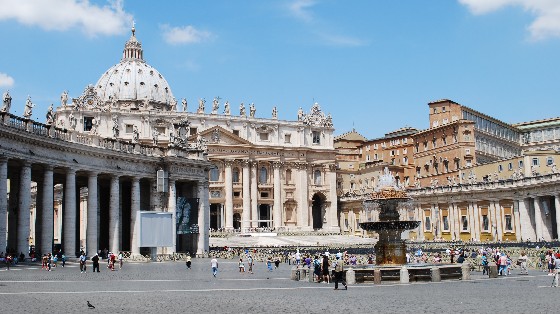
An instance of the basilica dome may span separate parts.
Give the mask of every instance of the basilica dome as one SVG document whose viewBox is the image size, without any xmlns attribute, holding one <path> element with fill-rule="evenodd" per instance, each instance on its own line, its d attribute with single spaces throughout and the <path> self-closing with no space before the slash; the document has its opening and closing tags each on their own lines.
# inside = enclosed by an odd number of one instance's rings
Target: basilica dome
<svg viewBox="0 0 560 314">
<path fill-rule="evenodd" d="M 143 58 L 143 51 L 140 43 L 135 36 L 135 30 L 133 26 L 131 38 L 126 42 L 121 61 L 107 70 L 100 78 L 97 82 L 94 88 L 100 101 L 105 102 L 110 102 L 127 103 L 131 101 L 141 103 L 148 103 L 159 107 L 170 108 L 176 105 L 176 101 L 168 84 L 164 77 L 154 68 L 145 62 Z"/>
</svg>

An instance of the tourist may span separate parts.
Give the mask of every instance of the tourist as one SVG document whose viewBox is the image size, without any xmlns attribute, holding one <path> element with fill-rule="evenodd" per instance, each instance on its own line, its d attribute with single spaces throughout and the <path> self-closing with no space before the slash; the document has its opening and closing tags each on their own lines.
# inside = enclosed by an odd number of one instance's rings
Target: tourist
<svg viewBox="0 0 560 314">
<path fill-rule="evenodd" d="M 61 256 L 62 267 L 64 268 L 65 267 L 66 257 L 63 253 Z"/>
<path fill-rule="evenodd" d="M 554 287 L 558 287 L 559 286 L 560 274 L 560 258 L 555 258 L 554 261 L 554 278 L 553 285 Z"/>
<path fill-rule="evenodd" d="M 299 248 L 295 254 L 295 262 L 298 267 L 300 264 L 301 259 L 301 255 L 299 251 Z"/>
<path fill-rule="evenodd" d="M 554 267 L 555 267 L 554 263 L 554 259 L 552 251 L 548 251 L 546 256 L 545 259 L 548 266 L 548 271 L 549 271 L 548 275 L 551 276 L 555 275 L 554 274 Z"/>
<path fill-rule="evenodd" d="M 334 290 L 338 290 L 338 283 L 341 282 L 344 286 L 346 291 L 347 289 L 347 285 L 346 281 L 343 277 L 344 273 L 344 264 L 340 257 L 336 255 L 335 267 L 334 271 L 335 275 L 335 286 Z"/>
<path fill-rule="evenodd" d="M 114 253 L 113 252 L 109 252 L 108 260 L 109 260 L 110 269 L 113 271 L 114 271 L 115 261 L 116 263 L 116 257 Z"/>
<path fill-rule="evenodd" d="M 238 264 L 239 266 L 239 272 L 245 272 L 245 268 L 244 263 L 242 258 L 241 257 Z"/>
<path fill-rule="evenodd" d="M 42 269 L 48 270 L 47 262 L 48 258 L 47 259 L 47 254 L 44 254 L 42 257 Z"/>
<path fill-rule="evenodd" d="M 13 259 L 11 255 L 12 254 L 7 254 L 6 258 L 5 259 L 6 264 L 7 268 L 8 271 L 9 269 Z"/>
<path fill-rule="evenodd" d="M 123 265 L 123 261 L 124 257 L 122 252 L 119 252 L 118 256 L 119 264 L 119 269 L 122 269 Z M 190 256 L 189 257 L 190 259 Z"/>
<path fill-rule="evenodd" d="M 324 256 L 323 254 L 322 268 L 323 278 L 323 282 L 327 283 L 327 285 L 330 281 L 329 268 L 330 264 L 328 256 L 325 254 Z"/>
<path fill-rule="evenodd" d="M 248 258 L 249 273 L 252 274 L 253 274 L 253 259 L 251 255 L 249 255 Z"/>
<path fill-rule="evenodd" d="M 47 258 L 47 265 L 48 269 L 46 270 L 51 271 L 52 256 L 51 253 L 48 253 Z"/>
<path fill-rule="evenodd" d="M 267 267 L 269 272 L 272 272 L 273 268 L 272 270 L 272 259 L 269 257 L 268 256 L 266 261 Z"/>
<path fill-rule="evenodd" d="M 486 254 L 487 253 L 483 253 L 481 259 L 481 264 L 483 268 L 483 275 L 489 275 L 489 271 L 488 260 Z"/>
<path fill-rule="evenodd" d="M 92 260 L 93 268 L 93 272 L 96 272 L 96 268 L 98 273 L 99 271 L 100 273 L 99 264 L 99 256 L 97 252 L 91 259 Z"/>
<path fill-rule="evenodd" d="M 528 275 L 527 265 L 528 261 L 528 258 L 524 250 L 520 252 L 520 256 L 518 259 L 517 264 L 520 266 L 521 274 L 526 275 Z"/>
<path fill-rule="evenodd" d="M 82 251 L 80 257 L 80 269 L 81 273 L 85 273 L 86 271 L 86 256 L 84 251 Z"/>
<path fill-rule="evenodd" d="M 504 254 L 506 253 L 501 253 L 501 255 L 499 259 L 499 275 L 502 276 L 507 276 L 507 256 Z"/>
<path fill-rule="evenodd" d="M 314 268 L 314 272 L 313 274 L 315 283 L 316 282 L 321 282 L 321 262 L 318 257 L 319 256 L 315 255 L 313 263 Z"/>
<path fill-rule="evenodd" d="M 218 272 L 218 262 L 216 258 L 213 258 L 211 261 L 211 266 L 213 275 L 215 278 Z"/>
<path fill-rule="evenodd" d="M 275 269 L 278 269 L 280 264 L 280 260 L 278 256 L 277 256 L 274 262 L 275 266 Z"/>
<path fill-rule="evenodd" d="M 191 267 L 191 256 L 189 255 L 187 255 L 186 259 L 186 263 L 187 269 L 189 269 L 190 271 Z"/>
</svg>

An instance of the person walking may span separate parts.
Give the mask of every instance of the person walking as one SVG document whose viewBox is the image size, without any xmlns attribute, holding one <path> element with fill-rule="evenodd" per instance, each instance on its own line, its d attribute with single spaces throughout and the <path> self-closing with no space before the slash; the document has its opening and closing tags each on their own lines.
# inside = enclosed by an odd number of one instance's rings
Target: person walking
<svg viewBox="0 0 560 314">
<path fill-rule="evenodd" d="M 267 267 L 269 272 L 272 272 L 273 271 L 272 266 L 272 259 L 269 257 L 267 257 L 267 262 L 266 260 Z"/>
<path fill-rule="evenodd" d="M 99 255 L 97 253 L 90 259 L 92 260 L 93 268 L 93 272 L 96 272 L 96 268 L 98 273 L 99 271 L 100 273 L 99 264 Z"/>
<path fill-rule="evenodd" d="M 335 266 L 335 286 L 334 290 L 338 290 L 338 283 L 341 282 L 344 286 L 346 291 L 347 289 L 347 284 L 345 279 L 343 275 L 344 275 L 344 263 L 339 256 L 336 257 Z"/>
<path fill-rule="evenodd" d="M 239 268 L 239 272 L 245 272 L 245 268 L 244 263 L 242 258 L 241 257 L 238 264 Z"/>
<path fill-rule="evenodd" d="M 248 258 L 248 265 L 249 267 L 248 272 L 251 274 L 253 274 L 253 259 L 251 255 L 249 255 Z"/>
<path fill-rule="evenodd" d="M 554 276 L 553 285 L 554 287 L 558 287 L 559 286 L 560 274 L 560 258 L 555 258 L 553 264 L 554 262 Z"/>
<path fill-rule="evenodd" d="M 211 265 L 213 276 L 216 277 L 218 272 L 218 262 L 216 258 L 213 258 L 211 261 Z"/>
<path fill-rule="evenodd" d="M 191 267 L 191 256 L 189 255 L 187 255 L 186 260 L 186 265 L 187 269 L 189 269 L 190 271 Z"/>
<path fill-rule="evenodd" d="M 80 269 L 81 273 L 84 273 L 86 270 L 86 259 L 85 252 L 82 251 L 82 254 L 80 256 Z"/>
<path fill-rule="evenodd" d="M 122 251 L 121 253 L 120 251 L 118 255 L 119 265 L 119 269 L 122 269 L 123 265 L 123 259 L 124 259 Z"/>
<path fill-rule="evenodd" d="M 528 275 L 527 262 L 528 264 L 528 258 L 525 252 L 526 251 L 521 251 L 520 256 L 517 261 L 517 263 L 520 267 L 521 272 L 520 274 L 524 275 Z"/>
<path fill-rule="evenodd" d="M 330 264 L 328 256 L 325 254 L 324 256 L 323 254 L 322 268 L 323 278 L 323 282 L 328 284 L 330 282 L 329 269 Z"/>
</svg>

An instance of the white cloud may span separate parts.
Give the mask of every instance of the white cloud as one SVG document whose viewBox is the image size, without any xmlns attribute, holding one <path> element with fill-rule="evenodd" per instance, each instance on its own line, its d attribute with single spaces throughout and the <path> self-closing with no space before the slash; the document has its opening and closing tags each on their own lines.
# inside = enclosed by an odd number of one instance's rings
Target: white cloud
<svg viewBox="0 0 560 314">
<path fill-rule="evenodd" d="M 89 36 L 122 34 L 131 26 L 132 16 L 123 10 L 123 0 L 116 0 L 108 1 L 106 5 L 102 6 L 92 4 L 87 0 L 0 0 L 0 20 L 15 20 L 22 24 L 30 26 L 36 26 L 46 30 L 65 31 L 74 28 L 79 28 Z"/>
<path fill-rule="evenodd" d="M 175 45 L 180 44 L 187 44 L 198 43 L 212 38 L 212 33 L 194 28 L 193 26 L 172 27 L 168 25 L 162 25 L 163 35 L 164 39 L 167 43 Z"/>
<path fill-rule="evenodd" d="M 529 25 L 528 29 L 532 39 L 539 40 L 551 37 L 560 37 L 560 1 L 556 0 L 459 0 L 460 3 L 468 7 L 473 14 L 486 14 L 503 8 L 507 6 L 516 6 L 521 7 L 535 16 L 534 21 Z"/>
<path fill-rule="evenodd" d="M 0 87 L 12 87 L 14 84 L 14 79 L 10 76 L 9 75 L 4 73 L 0 73 Z"/>
<path fill-rule="evenodd" d="M 313 18 L 312 14 L 307 10 L 315 5 L 318 2 L 314 0 L 295 0 L 288 5 L 288 9 L 291 14 L 297 18 L 308 22 L 312 20 Z"/>
</svg>

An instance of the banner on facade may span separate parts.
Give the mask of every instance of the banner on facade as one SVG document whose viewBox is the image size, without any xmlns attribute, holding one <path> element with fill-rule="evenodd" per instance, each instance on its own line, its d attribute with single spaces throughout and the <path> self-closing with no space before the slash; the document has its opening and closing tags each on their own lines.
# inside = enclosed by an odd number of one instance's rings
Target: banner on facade
<svg viewBox="0 0 560 314">
<path fill-rule="evenodd" d="M 177 197 L 176 216 L 176 228 L 177 234 L 181 234 L 198 233 L 198 222 L 196 217 L 198 213 L 199 203 L 199 198 L 193 198 Z"/>
</svg>

